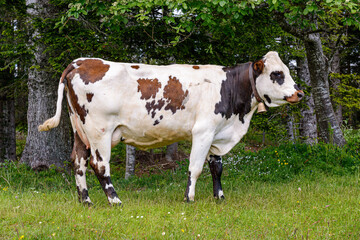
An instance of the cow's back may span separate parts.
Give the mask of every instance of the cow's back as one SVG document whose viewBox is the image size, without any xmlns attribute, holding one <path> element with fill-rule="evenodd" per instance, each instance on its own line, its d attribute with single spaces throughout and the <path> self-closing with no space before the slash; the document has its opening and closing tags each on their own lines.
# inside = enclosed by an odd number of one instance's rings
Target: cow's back
<svg viewBox="0 0 360 240">
<path fill-rule="evenodd" d="M 220 84 L 226 78 L 221 66 L 205 65 L 196 66 L 190 65 L 179 65 L 159 66 L 140 64 L 118 63 L 95 59 L 81 59 L 76 61 L 83 61 L 76 74 L 73 74 L 71 82 L 78 99 L 78 104 L 86 109 L 88 123 L 92 124 L 91 128 L 98 127 L 116 129 L 115 139 L 117 137 L 125 142 L 139 147 L 146 148 L 161 146 L 180 140 L 186 139 L 190 140 L 194 124 L 200 118 L 209 114 L 213 114 L 215 104 L 220 98 Z M 81 67 L 86 68 L 86 60 L 96 61 L 91 70 L 99 75 L 95 81 L 84 80 L 84 74 L 81 74 Z M 102 70 L 104 73 L 99 74 Z"/>
</svg>

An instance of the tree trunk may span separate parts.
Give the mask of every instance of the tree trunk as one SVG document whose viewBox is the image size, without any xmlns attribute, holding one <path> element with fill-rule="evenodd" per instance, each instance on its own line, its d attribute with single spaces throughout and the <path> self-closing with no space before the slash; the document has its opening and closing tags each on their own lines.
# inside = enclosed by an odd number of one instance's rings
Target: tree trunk
<svg viewBox="0 0 360 240">
<path fill-rule="evenodd" d="M 126 166 L 125 179 L 129 179 L 130 177 L 134 175 L 135 169 L 136 152 L 136 148 L 132 146 L 128 145 L 126 145 Z"/>
<path fill-rule="evenodd" d="M 300 137 L 303 142 L 307 144 L 313 144 L 317 143 L 317 130 L 316 117 L 314 107 L 314 102 L 311 92 L 309 95 L 305 95 L 305 103 L 307 106 L 307 108 L 301 108 L 301 115 L 299 131 Z M 311 84 L 310 79 L 310 75 L 307 60 L 305 59 L 298 59 L 297 61 L 298 71 L 298 75 L 301 80 L 308 86 Z"/>
<path fill-rule="evenodd" d="M 28 88 L 29 92 L 28 99 L 28 111 L 27 115 L 28 125 L 28 133 L 25 148 L 20 162 L 28 163 L 33 169 L 45 169 L 50 167 L 50 165 L 55 165 L 59 167 L 63 167 L 65 162 L 70 158 L 71 148 L 71 130 L 68 117 L 66 115 L 66 104 L 63 104 L 63 108 L 61 120 L 58 127 L 47 132 L 38 132 L 37 127 L 54 114 L 56 109 L 56 105 L 58 81 L 57 79 L 53 79 L 52 74 L 48 69 L 48 56 L 44 53 L 46 46 L 42 43 L 38 29 L 32 28 L 32 36 L 29 48 L 33 47 L 34 53 L 33 67 L 29 71 Z M 44 19 L 50 17 L 50 10 L 51 6 L 47 0 L 27 0 L 27 5 L 34 4 L 35 8 L 29 8 L 28 13 L 31 19 L 38 17 Z"/>
<path fill-rule="evenodd" d="M 15 117 L 15 103 L 14 94 L 15 90 L 14 86 L 10 86 L 15 83 L 15 77 L 14 73 L 10 72 L 10 67 L 0 70 L 0 162 L 4 162 L 4 160 L 16 160 L 16 140 Z M 1 20 L 0 28 L 1 34 L 1 47 L 2 55 L 0 58 L 0 68 L 11 65 L 12 57 L 7 56 L 7 53 L 3 54 L 3 52 L 10 52 L 7 45 L 16 45 L 15 37 L 14 34 L 8 34 L 7 31 L 15 28 L 15 22 L 19 22 L 16 12 L 17 11 L 12 9 L 10 4 L 3 3 L 1 6 L 1 14 L 0 12 Z M 14 54 L 12 50 L 10 54 Z M 5 33 L 5 36 L 2 34 Z"/>
<path fill-rule="evenodd" d="M 177 155 L 178 143 L 176 143 L 178 142 L 174 143 L 170 145 L 168 145 L 166 149 L 166 153 L 165 157 L 168 162 L 172 162 L 173 161 L 177 158 Z"/>
<path fill-rule="evenodd" d="M 289 140 L 293 143 L 295 143 L 294 126 L 294 118 L 292 114 L 288 114 L 287 117 L 287 128 L 288 136 Z M 288 113 L 290 109 L 288 107 Z"/>
<path fill-rule="evenodd" d="M 334 55 L 333 59 L 331 63 L 331 72 L 334 73 L 340 73 L 340 55 L 339 50 L 337 50 Z M 334 105 L 334 109 L 335 115 L 339 125 L 341 126 L 343 118 L 342 117 L 342 106 L 340 105 Z M 338 94 L 338 87 L 340 83 L 340 79 L 332 77 L 330 79 L 330 85 L 333 90 L 334 90 L 335 94 Z"/>
<path fill-rule="evenodd" d="M 319 132 L 319 138 L 327 143 L 332 143 L 342 147 L 345 143 L 345 140 L 335 115 L 331 102 L 329 89 L 328 76 L 328 71 L 327 64 L 324 53 L 322 48 L 320 34 L 318 33 L 313 33 L 305 36 L 304 40 L 310 74 L 311 79 L 312 93 L 313 95 Z"/>
<path fill-rule="evenodd" d="M 15 119 L 15 101 L 13 97 L 4 96 L 3 94 L 0 94 L 0 162 L 3 162 L 5 160 L 16 160 L 16 140 Z"/>
</svg>

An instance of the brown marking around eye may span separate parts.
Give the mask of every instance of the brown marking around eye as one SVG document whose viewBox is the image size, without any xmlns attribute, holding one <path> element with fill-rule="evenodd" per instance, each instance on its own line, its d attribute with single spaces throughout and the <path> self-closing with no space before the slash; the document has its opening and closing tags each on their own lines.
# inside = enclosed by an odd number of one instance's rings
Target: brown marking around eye
<svg viewBox="0 0 360 240">
<path fill-rule="evenodd" d="M 275 80 L 279 85 L 282 85 L 284 82 L 285 76 L 283 72 L 281 71 L 275 71 L 270 74 L 270 78 L 275 84 Z"/>
</svg>

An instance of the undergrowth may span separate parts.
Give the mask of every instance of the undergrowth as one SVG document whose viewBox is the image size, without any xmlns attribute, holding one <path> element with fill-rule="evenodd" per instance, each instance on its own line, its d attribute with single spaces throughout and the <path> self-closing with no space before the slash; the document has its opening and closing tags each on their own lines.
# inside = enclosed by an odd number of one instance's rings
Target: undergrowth
<svg viewBox="0 0 360 240">
<path fill-rule="evenodd" d="M 313 146 L 299 143 L 295 144 L 282 144 L 276 147 L 270 146 L 256 152 L 247 151 L 243 148 L 237 148 L 225 157 L 224 162 L 224 167 L 228 169 L 229 174 L 240 178 L 244 180 L 257 181 L 255 180 L 266 181 L 281 181 L 294 178 L 297 174 L 302 174 L 310 177 L 320 172 L 329 175 L 341 175 L 354 173 L 359 170 L 360 164 L 359 149 L 359 145 L 347 145 L 342 148 L 327 144 L 317 144 Z"/>
</svg>

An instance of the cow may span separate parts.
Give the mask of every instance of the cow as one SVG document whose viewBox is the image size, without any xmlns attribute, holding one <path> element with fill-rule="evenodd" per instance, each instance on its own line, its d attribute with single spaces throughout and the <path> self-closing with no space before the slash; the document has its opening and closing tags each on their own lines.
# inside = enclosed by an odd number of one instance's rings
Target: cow
<svg viewBox="0 0 360 240">
<path fill-rule="evenodd" d="M 70 63 L 62 74 L 59 82 L 56 114 L 38 127 L 39 131 L 47 131 L 59 125 L 63 95 L 65 89 L 74 138 L 74 143 L 71 159 L 74 164 L 76 184 L 80 202 L 91 204 L 87 187 L 85 174 L 89 162 L 97 177 L 111 205 L 120 205 L 121 202 L 111 182 L 109 161 L 112 147 L 121 142 L 143 149 L 165 146 L 178 141 L 187 140 L 192 142 L 188 171 L 187 187 L 185 193 L 185 200 L 194 202 L 196 182 L 202 171 L 204 163 L 208 161 L 213 181 L 213 197 L 220 199 L 224 198 L 221 182 L 222 168 L 222 156 L 231 150 L 248 131 L 251 118 L 260 104 L 264 104 L 268 107 L 275 107 L 287 103 L 298 103 L 304 95 L 290 75 L 290 71 L 280 58 L 277 52 L 269 52 L 260 60 L 237 65 L 233 67 L 226 67 L 214 65 L 153 65 L 111 62 L 97 58 L 79 58 Z"/>
</svg>

